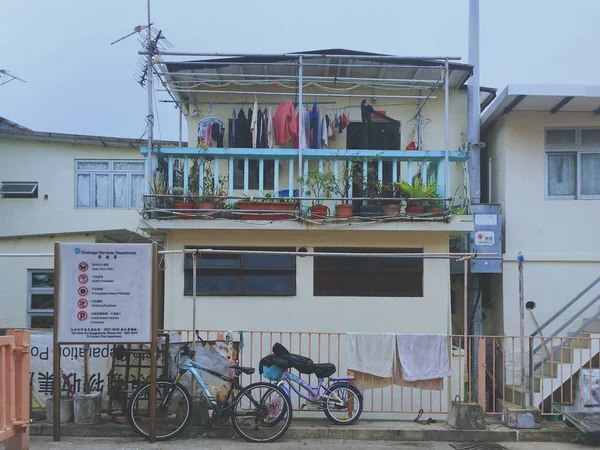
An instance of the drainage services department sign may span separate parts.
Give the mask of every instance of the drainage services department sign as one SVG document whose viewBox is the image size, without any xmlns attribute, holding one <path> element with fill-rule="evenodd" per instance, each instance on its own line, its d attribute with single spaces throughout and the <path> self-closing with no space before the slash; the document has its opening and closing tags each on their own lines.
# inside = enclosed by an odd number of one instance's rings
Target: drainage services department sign
<svg viewBox="0 0 600 450">
<path fill-rule="evenodd" d="M 152 275 L 152 244 L 59 244 L 58 341 L 62 343 L 105 343 L 109 342 L 130 343 L 151 342 Z"/>
</svg>

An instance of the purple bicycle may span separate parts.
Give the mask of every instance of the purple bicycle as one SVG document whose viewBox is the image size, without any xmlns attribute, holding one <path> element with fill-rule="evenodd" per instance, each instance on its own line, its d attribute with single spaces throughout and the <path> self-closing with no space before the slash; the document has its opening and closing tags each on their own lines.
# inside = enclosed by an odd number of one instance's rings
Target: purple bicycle
<svg viewBox="0 0 600 450">
<path fill-rule="evenodd" d="M 307 401 L 307 406 L 315 406 L 318 410 L 323 410 L 327 418 L 336 425 L 350 425 L 356 422 L 362 413 L 363 407 L 363 398 L 359 389 L 352 384 L 353 377 L 331 377 L 337 370 L 335 365 L 330 363 L 315 364 L 311 359 L 298 355 L 292 354 L 280 344 L 276 343 L 273 347 L 273 354 L 266 356 L 261 360 L 259 370 L 264 377 L 276 383 L 291 398 L 290 388 L 298 395 Z M 292 368 L 304 374 L 314 374 L 318 380 L 317 386 L 312 386 L 302 379 L 290 372 Z M 277 417 L 273 420 L 276 424 Z M 327 377 L 329 381 L 324 381 Z"/>
</svg>

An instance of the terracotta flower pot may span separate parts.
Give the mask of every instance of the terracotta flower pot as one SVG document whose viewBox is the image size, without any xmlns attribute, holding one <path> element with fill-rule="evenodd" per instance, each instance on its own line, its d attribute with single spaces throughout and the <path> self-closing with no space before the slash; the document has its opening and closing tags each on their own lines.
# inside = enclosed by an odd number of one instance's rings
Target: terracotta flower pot
<svg viewBox="0 0 600 450">
<path fill-rule="evenodd" d="M 310 208 L 311 214 L 311 219 L 315 220 L 319 220 L 324 219 L 328 216 L 329 212 L 329 208 L 325 205 L 314 205 Z"/>
<path fill-rule="evenodd" d="M 195 209 L 204 210 L 210 210 L 215 209 L 215 205 L 214 203 L 202 202 L 198 202 L 200 203 L 195 203 Z"/>
<path fill-rule="evenodd" d="M 409 215 L 415 215 L 424 214 L 426 208 L 422 205 L 412 205 L 406 207 L 406 213 Z"/>
<path fill-rule="evenodd" d="M 440 217 L 444 215 L 444 209 L 439 207 L 429 207 L 428 210 L 428 214 L 429 212 L 432 217 Z"/>
<path fill-rule="evenodd" d="M 294 214 L 271 214 L 264 211 L 295 211 L 297 207 L 296 203 L 270 202 L 239 202 L 239 210 L 252 211 L 254 212 L 251 214 L 245 214 L 241 215 L 241 220 L 258 220 L 265 221 L 263 220 L 273 221 L 294 219 Z"/>
<path fill-rule="evenodd" d="M 386 204 L 382 206 L 383 210 L 383 214 L 386 216 L 391 216 L 399 214 L 401 210 L 401 208 L 399 204 Z"/>
<path fill-rule="evenodd" d="M 180 210 L 183 212 L 192 213 L 192 211 L 191 211 L 194 207 L 194 203 L 191 201 L 175 200 L 174 202 L 174 206 L 176 210 Z M 181 219 L 191 219 L 192 215 L 179 213 L 176 216 Z"/>
<path fill-rule="evenodd" d="M 336 217 L 342 219 L 348 219 L 352 217 L 353 213 L 353 205 L 349 204 L 339 204 L 337 205 L 336 206 Z"/>
</svg>

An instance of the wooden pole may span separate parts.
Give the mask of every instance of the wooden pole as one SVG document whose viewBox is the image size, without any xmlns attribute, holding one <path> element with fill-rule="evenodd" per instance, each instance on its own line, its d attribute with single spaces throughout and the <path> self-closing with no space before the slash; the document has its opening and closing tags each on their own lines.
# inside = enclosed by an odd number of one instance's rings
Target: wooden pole
<svg viewBox="0 0 600 450">
<path fill-rule="evenodd" d="M 149 414 L 150 421 L 149 432 L 149 438 L 150 442 L 156 442 L 156 405 L 157 355 L 158 301 L 158 272 L 157 268 L 158 260 L 158 248 L 157 243 L 152 243 L 152 298 L 151 327 L 152 333 L 151 338 L 150 361 L 150 373 Z"/>
<path fill-rule="evenodd" d="M 60 396 L 61 392 L 60 385 L 61 376 L 60 357 L 60 345 L 58 341 L 59 313 L 59 305 L 60 263 L 59 250 L 60 252 L 60 243 L 55 241 L 54 250 L 54 314 L 53 337 L 53 441 L 60 441 Z"/>
</svg>

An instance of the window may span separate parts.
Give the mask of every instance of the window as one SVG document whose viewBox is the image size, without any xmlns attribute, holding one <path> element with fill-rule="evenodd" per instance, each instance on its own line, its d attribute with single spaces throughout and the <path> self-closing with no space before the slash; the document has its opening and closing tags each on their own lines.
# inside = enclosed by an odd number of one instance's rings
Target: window
<svg viewBox="0 0 600 450">
<path fill-rule="evenodd" d="M 600 199 L 600 128 L 574 128 L 570 129 L 546 129 L 546 195 L 548 199 Z"/>
<path fill-rule="evenodd" d="M 54 309 L 54 272 L 50 270 L 28 270 L 28 314 L 29 326 L 32 328 L 52 328 L 54 319 L 53 315 Z"/>
<path fill-rule="evenodd" d="M 75 203 L 78 208 L 97 208 L 130 209 L 140 207 L 145 186 L 145 162 L 138 160 L 122 160 L 118 161 L 98 160 L 76 160 L 76 196 Z"/>
<path fill-rule="evenodd" d="M 38 182 L 0 182 L 0 194 L 1 198 L 11 199 L 12 198 L 38 198 Z"/>
<path fill-rule="evenodd" d="M 263 178 L 264 190 L 274 190 L 274 160 L 264 160 Z M 248 189 L 259 189 L 259 160 L 249 160 L 248 171 Z M 244 160 L 234 160 L 234 179 L 233 181 L 234 189 L 244 189 Z"/>
<path fill-rule="evenodd" d="M 215 296 L 296 296 L 296 261 L 295 256 L 285 255 L 243 254 L 213 254 L 200 256 L 197 261 L 197 270 L 196 285 L 197 295 Z M 193 294 L 193 263 L 191 254 L 184 254 L 184 295 L 188 296 Z M 247 248 L 250 250 L 295 251 L 295 248 Z"/>
<path fill-rule="evenodd" d="M 423 297 L 423 259 L 414 258 L 376 257 L 366 256 L 362 257 L 314 256 L 314 296 L 374 297 Z M 362 249 L 318 248 L 315 252 L 358 253 L 394 253 L 421 252 L 423 249 Z"/>
</svg>

